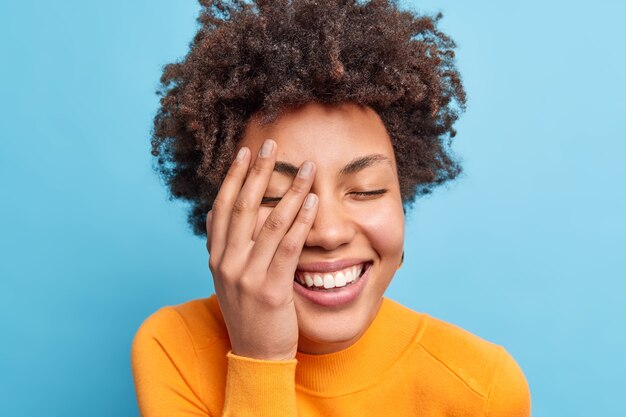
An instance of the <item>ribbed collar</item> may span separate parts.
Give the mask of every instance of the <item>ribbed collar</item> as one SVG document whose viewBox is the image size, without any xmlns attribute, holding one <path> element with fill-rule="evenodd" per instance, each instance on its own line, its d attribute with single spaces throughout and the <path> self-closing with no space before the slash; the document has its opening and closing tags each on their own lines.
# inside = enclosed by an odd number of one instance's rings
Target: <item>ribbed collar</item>
<svg viewBox="0 0 626 417">
<path fill-rule="evenodd" d="M 329 397 L 339 396 L 360 390 L 373 384 L 380 380 L 382 374 L 401 358 L 406 350 L 418 336 L 422 327 L 423 316 L 387 298 L 383 298 L 382 304 L 376 317 L 361 338 L 351 346 L 339 352 L 321 355 L 311 355 L 298 352 L 296 356 L 298 363 L 296 370 L 296 383 L 298 388 L 314 395 Z"/>
</svg>

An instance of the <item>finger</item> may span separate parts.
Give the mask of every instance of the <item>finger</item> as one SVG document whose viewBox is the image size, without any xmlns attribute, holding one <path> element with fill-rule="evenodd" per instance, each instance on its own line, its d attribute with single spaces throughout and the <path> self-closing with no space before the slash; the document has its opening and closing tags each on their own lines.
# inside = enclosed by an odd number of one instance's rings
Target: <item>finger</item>
<svg viewBox="0 0 626 417">
<path fill-rule="evenodd" d="M 207 237 L 206 246 L 207 250 L 210 255 L 211 251 L 211 232 L 212 214 L 212 210 L 209 210 L 207 213 L 205 225 Z"/>
<path fill-rule="evenodd" d="M 274 141 L 268 139 L 264 143 L 246 178 L 245 182 L 232 206 L 227 245 L 226 252 L 231 250 L 235 253 L 240 252 L 243 247 L 251 243 L 256 222 L 259 208 L 272 174 L 275 162 L 277 145 Z"/>
<path fill-rule="evenodd" d="M 247 175 L 247 171 L 250 161 L 250 150 L 246 147 L 242 147 L 230 167 L 214 201 L 211 212 L 211 230 L 207 229 L 207 236 L 210 236 L 210 242 L 206 242 L 209 251 L 215 259 L 220 259 L 223 253 L 227 239 L 232 207 L 239 193 Z"/>
<path fill-rule="evenodd" d="M 250 259 L 254 259 L 254 265 L 266 271 L 272 260 L 281 241 L 292 226 L 294 220 L 301 209 L 313 182 L 316 167 L 313 163 L 308 161 L 303 163 L 290 188 L 278 204 L 271 212 L 266 219 L 255 240 Z"/>
<path fill-rule="evenodd" d="M 277 291 L 291 285 L 299 260 L 301 252 L 314 221 L 317 213 L 318 203 L 318 197 L 310 192 L 307 196 L 303 205 L 290 229 L 280 242 L 267 274 L 268 280 L 265 285 L 275 286 Z"/>
</svg>

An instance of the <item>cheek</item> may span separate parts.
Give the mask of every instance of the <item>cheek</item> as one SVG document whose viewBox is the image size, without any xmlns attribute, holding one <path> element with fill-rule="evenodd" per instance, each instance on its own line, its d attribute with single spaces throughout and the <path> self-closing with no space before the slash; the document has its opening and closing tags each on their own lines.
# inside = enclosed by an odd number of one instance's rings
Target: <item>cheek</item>
<svg viewBox="0 0 626 417">
<path fill-rule="evenodd" d="M 271 213 L 272 209 L 271 207 L 267 207 L 261 206 L 259 209 L 256 222 L 255 229 L 253 233 L 253 240 L 256 240 L 257 237 L 266 220 L 270 213 Z"/>
<path fill-rule="evenodd" d="M 366 215 L 361 223 L 364 231 L 373 249 L 382 257 L 389 261 L 396 262 L 400 259 L 404 245 L 404 214 L 401 206 L 391 205 L 381 205 Z"/>
</svg>

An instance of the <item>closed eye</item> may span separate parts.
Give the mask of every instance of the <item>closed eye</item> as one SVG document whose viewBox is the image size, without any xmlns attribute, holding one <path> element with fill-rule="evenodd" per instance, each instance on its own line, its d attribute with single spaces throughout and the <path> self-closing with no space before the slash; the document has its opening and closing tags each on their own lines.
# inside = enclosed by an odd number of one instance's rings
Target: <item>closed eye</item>
<svg viewBox="0 0 626 417">
<path fill-rule="evenodd" d="M 364 191 L 358 191 L 348 193 L 351 195 L 358 196 L 356 197 L 367 199 L 367 198 L 384 194 L 389 190 L 385 189 L 378 189 L 380 190 Z"/>
<path fill-rule="evenodd" d="M 263 197 L 261 203 L 263 205 L 275 205 L 283 198 L 281 197 Z"/>
<path fill-rule="evenodd" d="M 389 190 L 385 189 L 377 189 L 379 190 L 363 191 L 357 191 L 351 192 L 348 194 L 355 196 L 360 199 L 367 199 L 368 197 L 372 197 L 385 194 Z M 275 205 L 281 201 L 282 197 L 263 197 L 261 203 L 263 205 Z"/>
</svg>

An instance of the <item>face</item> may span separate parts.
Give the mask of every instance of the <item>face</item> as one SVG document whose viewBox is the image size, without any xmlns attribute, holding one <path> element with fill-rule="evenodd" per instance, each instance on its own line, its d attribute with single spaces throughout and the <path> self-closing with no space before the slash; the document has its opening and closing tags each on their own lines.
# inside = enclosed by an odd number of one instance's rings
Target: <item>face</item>
<svg viewBox="0 0 626 417">
<path fill-rule="evenodd" d="M 370 108 L 349 104 L 330 106 L 313 103 L 285 113 L 271 125 L 261 126 L 253 121 L 248 125 L 239 146 L 248 146 L 255 156 L 266 138 L 274 139 L 277 144 L 277 167 L 272 175 L 257 221 L 255 237 L 278 199 L 289 189 L 293 176 L 289 166 L 299 167 L 305 160 L 315 163 L 317 170 L 311 191 L 318 196 L 318 212 L 302 251 L 294 281 L 294 296 L 299 328 L 299 352 L 314 354 L 329 353 L 344 349 L 358 340 L 374 319 L 382 302 L 382 297 L 401 261 L 404 236 L 404 216 L 393 148 L 387 132 L 377 113 Z M 344 287 L 330 290 L 313 289 L 307 286 L 305 278 L 314 281 L 317 274 L 323 281 L 325 274 L 337 279 L 339 269 L 345 278 L 352 264 L 360 277 Z M 324 298 L 330 292 L 345 294 L 336 298 Z M 319 298 L 321 290 L 328 293 Z"/>
</svg>

